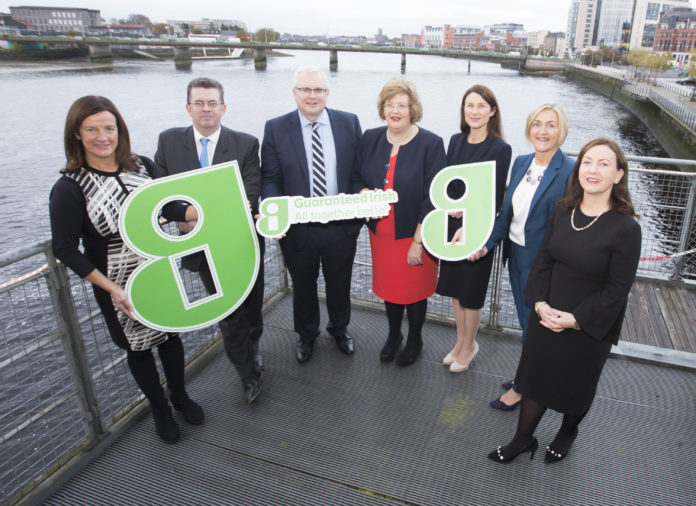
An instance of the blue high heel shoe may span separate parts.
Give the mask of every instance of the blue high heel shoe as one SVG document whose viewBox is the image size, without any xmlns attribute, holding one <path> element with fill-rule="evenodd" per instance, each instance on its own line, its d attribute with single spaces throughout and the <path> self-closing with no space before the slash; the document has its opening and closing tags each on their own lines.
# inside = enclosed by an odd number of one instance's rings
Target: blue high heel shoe
<svg viewBox="0 0 696 506">
<path fill-rule="evenodd" d="M 521 400 L 516 402 L 511 405 L 508 405 L 503 402 L 498 398 L 490 402 L 489 405 L 493 408 L 504 411 L 511 411 L 517 408 L 517 407 L 521 402 Z"/>
</svg>

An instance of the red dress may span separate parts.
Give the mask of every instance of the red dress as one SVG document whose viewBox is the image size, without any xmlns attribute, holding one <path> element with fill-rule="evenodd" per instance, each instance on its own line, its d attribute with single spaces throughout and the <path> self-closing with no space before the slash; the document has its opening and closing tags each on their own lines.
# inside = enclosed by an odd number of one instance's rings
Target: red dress
<svg viewBox="0 0 696 506">
<path fill-rule="evenodd" d="M 437 282 L 438 262 L 424 248 L 422 258 L 423 264 L 413 267 L 407 263 L 407 254 L 413 239 L 409 237 L 402 239 L 395 239 L 394 205 L 392 203 L 389 215 L 380 219 L 377 224 L 375 233 L 370 232 L 370 241 L 372 258 L 373 292 L 380 298 L 386 301 L 398 304 L 410 304 L 426 299 L 434 294 Z M 389 161 L 389 169 L 386 175 L 384 190 L 393 189 L 394 174 L 397 155 L 393 155 Z"/>
</svg>

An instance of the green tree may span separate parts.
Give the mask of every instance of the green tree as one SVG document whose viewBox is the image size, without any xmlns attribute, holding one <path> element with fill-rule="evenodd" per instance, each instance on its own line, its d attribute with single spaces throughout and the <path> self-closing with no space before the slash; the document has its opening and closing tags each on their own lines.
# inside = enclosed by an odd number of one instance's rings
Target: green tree
<svg viewBox="0 0 696 506">
<path fill-rule="evenodd" d="M 272 42 L 276 41 L 276 32 L 271 28 L 261 28 L 255 32 L 254 36 L 254 40 L 261 42 Z"/>
<path fill-rule="evenodd" d="M 203 34 L 203 30 L 199 27 L 194 27 L 191 29 L 191 33 L 196 34 Z"/>
<path fill-rule="evenodd" d="M 686 69 L 689 78 L 696 78 L 696 48 L 692 48 L 689 53 L 689 63 Z"/>
</svg>

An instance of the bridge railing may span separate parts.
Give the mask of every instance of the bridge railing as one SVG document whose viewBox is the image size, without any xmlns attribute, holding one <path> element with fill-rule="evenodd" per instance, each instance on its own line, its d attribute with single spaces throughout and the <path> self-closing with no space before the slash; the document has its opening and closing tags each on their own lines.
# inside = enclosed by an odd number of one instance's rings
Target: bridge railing
<svg viewBox="0 0 696 506">
<path fill-rule="evenodd" d="M 692 132 L 696 132 L 696 114 L 695 114 L 681 104 L 662 95 L 652 90 L 651 90 L 649 95 L 650 99 L 688 127 Z"/>
<path fill-rule="evenodd" d="M 124 352 L 113 344 L 93 298 L 90 286 L 66 270 L 52 255 L 49 240 L 0 255 L 0 378 L 0 393 L 0 503 L 14 503 L 34 497 L 41 484 L 53 480 L 57 471 L 92 453 L 99 452 L 98 444 L 115 437 L 126 423 L 144 409 L 145 403 L 127 368 Z M 654 257 L 696 248 L 694 209 L 696 202 L 696 173 L 634 168 L 628 181 L 641 219 L 643 231 L 642 257 Z M 489 327 L 514 329 L 518 326 L 507 276 L 498 256 L 489 285 L 483 323 Z M 363 228 L 353 269 L 352 300 L 356 303 L 379 307 L 381 303 L 372 292 L 371 258 L 367 233 Z M 644 276 L 696 280 L 696 254 L 670 259 L 641 262 L 639 273 Z M 201 330 L 182 334 L 189 368 L 206 361 L 219 339 L 216 325 Z M 287 275 L 276 243 L 268 242 L 265 259 L 266 299 L 288 289 Z M 453 320 L 453 313 L 450 299 L 434 296 L 429 301 L 429 318 Z M 185 286 L 196 286 L 198 275 L 180 270 Z M 634 158 L 631 164 L 665 164 L 665 159 Z M 668 160 L 673 163 L 696 166 L 696 162 Z"/>
</svg>

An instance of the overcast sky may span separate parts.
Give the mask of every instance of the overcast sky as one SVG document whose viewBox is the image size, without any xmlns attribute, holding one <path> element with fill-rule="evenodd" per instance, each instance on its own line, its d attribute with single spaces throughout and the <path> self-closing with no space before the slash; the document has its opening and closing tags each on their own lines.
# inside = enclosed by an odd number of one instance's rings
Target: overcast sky
<svg viewBox="0 0 696 506">
<path fill-rule="evenodd" d="M 130 13 L 144 14 L 154 22 L 163 22 L 169 19 L 190 19 L 211 18 L 237 19 L 243 21 L 251 32 L 263 27 L 270 27 L 279 32 L 337 35 L 374 35 L 380 26 L 385 34 L 392 37 L 407 33 L 419 33 L 422 26 L 447 24 L 481 26 L 504 22 L 521 23 L 527 31 L 546 29 L 550 31 L 565 31 L 570 0 L 377 0 L 315 1 L 277 0 L 252 0 L 232 2 L 217 0 L 58 0 L 26 0 L 15 2 L 0 1 L 0 11 L 9 13 L 9 6 L 31 5 L 77 7 L 100 9 L 103 19 L 126 18 Z"/>
</svg>

